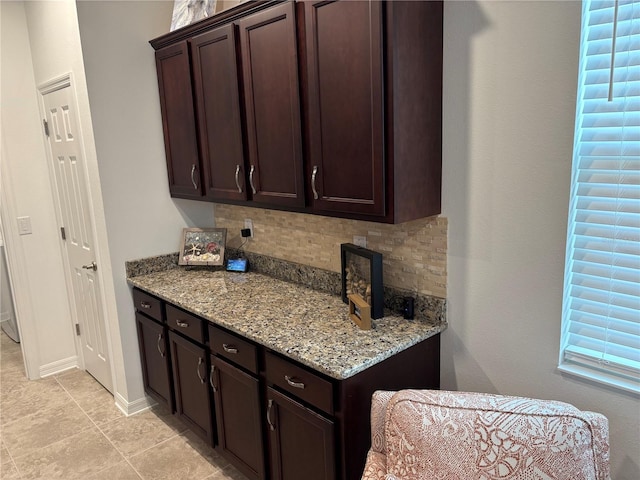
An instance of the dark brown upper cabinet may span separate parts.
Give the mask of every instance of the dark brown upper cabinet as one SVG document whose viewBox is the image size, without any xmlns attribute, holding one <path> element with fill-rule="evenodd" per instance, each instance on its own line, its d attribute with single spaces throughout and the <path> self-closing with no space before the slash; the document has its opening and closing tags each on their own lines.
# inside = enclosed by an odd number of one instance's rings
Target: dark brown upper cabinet
<svg viewBox="0 0 640 480">
<path fill-rule="evenodd" d="M 245 176 L 245 165 L 242 128 L 236 41 L 236 25 L 229 24 L 197 36 L 190 41 L 194 85 L 202 160 L 205 197 L 211 200 L 247 200 Z"/>
<path fill-rule="evenodd" d="M 440 213 L 441 179 L 442 6 L 440 2 L 393 1 L 389 2 L 309 1 L 305 4 L 305 36 L 306 40 L 308 149 L 307 174 L 313 211 L 395 223 L 403 222 Z"/>
<path fill-rule="evenodd" d="M 269 205 L 303 207 L 305 202 L 303 180 L 302 145 L 298 73 L 295 11 L 293 3 L 284 3 L 240 20 L 239 25 L 247 125 L 249 177 L 249 182 L 254 202 Z"/>
<path fill-rule="evenodd" d="M 202 157 L 203 199 L 388 223 L 400 223 L 441 213 L 442 131 L 442 42 L 443 4 L 437 1 L 271 1 L 249 2 L 151 41 L 157 52 L 160 84 L 170 182 L 172 195 L 197 198 L 189 175 L 198 164 L 198 145 Z M 182 77 L 190 62 L 183 45 L 189 40 L 191 48 L 195 97 L 188 97 L 189 82 Z M 184 83 L 184 93 L 163 87 L 164 78 Z M 195 98 L 198 118 L 187 119 Z M 184 112 L 173 105 L 180 102 L 182 98 Z M 167 54 L 183 53 L 177 60 Z"/>
<path fill-rule="evenodd" d="M 203 194 L 201 176 L 202 172 L 198 148 L 188 47 L 185 40 L 156 51 L 156 62 L 163 127 L 166 157 L 170 192 L 173 197 L 195 199 L 200 199 Z"/>
<path fill-rule="evenodd" d="M 305 9 L 308 85 L 308 167 L 313 209 L 330 212 L 359 213 L 380 216 L 385 216 L 383 112 L 382 25 L 382 4 L 378 2 L 322 2 L 305 2 Z"/>
</svg>

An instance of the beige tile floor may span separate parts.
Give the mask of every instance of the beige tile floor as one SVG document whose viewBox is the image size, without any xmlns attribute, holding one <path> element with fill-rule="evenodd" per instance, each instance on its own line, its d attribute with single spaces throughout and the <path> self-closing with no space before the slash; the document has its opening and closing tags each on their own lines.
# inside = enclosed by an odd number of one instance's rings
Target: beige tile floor
<svg viewBox="0 0 640 480">
<path fill-rule="evenodd" d="M 247 479 L 166 411 L 158 407 L 128 418 L 115 407 L 113 397 L 87 373 L 76 369 L 35 381 L 28 381 L 25 376 L 20 347 L 2 332 L 0 336 L 0 480 L 47 480 L 61 479 L 66 480 L 245 480 Z"/>
</svg>

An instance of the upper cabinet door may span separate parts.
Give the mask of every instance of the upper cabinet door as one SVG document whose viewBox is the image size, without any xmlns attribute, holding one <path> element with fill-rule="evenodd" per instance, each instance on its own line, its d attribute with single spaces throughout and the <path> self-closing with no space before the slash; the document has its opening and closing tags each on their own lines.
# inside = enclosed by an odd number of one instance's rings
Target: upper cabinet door
<svg viewBox="0 0 640 480">
<path fill-rule="evenodd" d="M 246 200 L 245 167 L 238 80 L 238 66 L 236 52 L 236 26 L 232 23 L 203 34 L 196 36 L 190 42 L 192 58 L 193 78 L 198 116 L 202 157 L 205 195 L 209 200 Z"/>
<path fill-rule="evenodd" d="M 189 55 L 186 40 L 156 51 L 156 61 L 167 163 L 170 192 L 173 197 L 198 199 L 203 195 L 200 164 L 198 150 L 195 115 L 193 101 Z"/>
<path fill-rule="evenodd" d="M 247 124 L 247 133 L 249 152 L 249 179 L 254 202 L 268 205 L 302 207 L 304 202 L 302 154 L 295 11 L 293 3 L 289 2 L 252 15 L 239 21 Z"/>
<path fill-rule="evenodd" d="M 314 210 L 351 213 L 385 216 L 385 187 L 383 121 L 382 4 L 376 1 L 345 1 L 341 2 L 311 1 L 305 3 L 306 41 L 308 86 L 308 119 L 309 159 L 307 170 Z"/>
</svg>

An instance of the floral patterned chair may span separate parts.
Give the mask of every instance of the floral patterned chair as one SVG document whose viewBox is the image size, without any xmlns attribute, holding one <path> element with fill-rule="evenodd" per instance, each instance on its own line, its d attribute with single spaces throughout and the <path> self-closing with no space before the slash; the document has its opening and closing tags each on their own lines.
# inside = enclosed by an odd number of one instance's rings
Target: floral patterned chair
<svg viewBox="0 0 640 480">
<path fill-rule="evenodd" d="M 371 417 L 372 445 L 368 455 L 362 480 L 492 480 L 496 479 L 539 480 L 610 480 L 608 421 L 602 414 L 582 411 L 567 403 L 487 394 L 424 390 L 404 390 L 397 392 L 376 391 L 373 396 Z"/>
</svg>

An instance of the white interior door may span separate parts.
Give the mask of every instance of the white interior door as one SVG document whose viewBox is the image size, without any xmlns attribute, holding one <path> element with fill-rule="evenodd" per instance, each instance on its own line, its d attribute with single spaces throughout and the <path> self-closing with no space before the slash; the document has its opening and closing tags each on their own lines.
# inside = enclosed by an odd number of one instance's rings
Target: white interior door
<svg viewBox="0 0 640 480">
<path fill-rule="evenodd" d="M 86 171 L 72 88 L 68 83 L 63 87 L 45 93 L 42 98 L 46 118 L 45 131 L 47 135 L 57 198 L 57 209 L 61 226 L 61 234 L 66 252 L 68 281 L 76 325 L 76 332 L 79 336 L 85 369 L 107 389 L 112 392 L 112 380 L 105 322 L 101 301 L 101 293 L 97 271 L 100 267 L 96 262 L 93 227 L 90 211 Z"/>
</svg>

